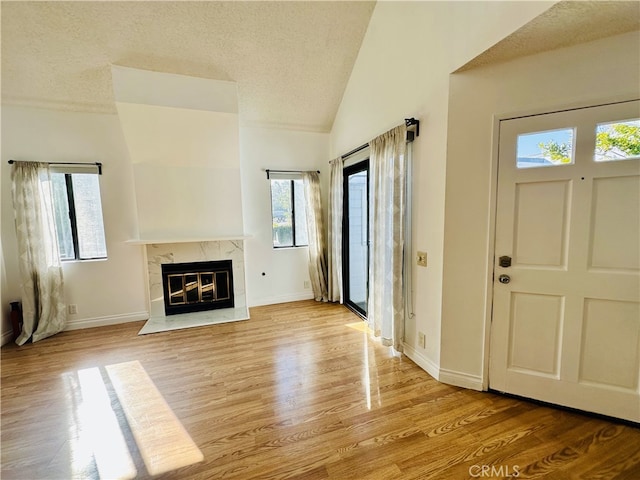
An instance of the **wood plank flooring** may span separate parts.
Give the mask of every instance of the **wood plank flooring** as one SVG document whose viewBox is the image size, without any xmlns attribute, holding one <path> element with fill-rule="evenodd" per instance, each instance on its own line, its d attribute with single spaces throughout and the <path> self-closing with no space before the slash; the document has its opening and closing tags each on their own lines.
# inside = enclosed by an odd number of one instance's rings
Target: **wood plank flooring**
<svg viewBox="0 0 640 480">
<path fill-rule="evenodd" d="M 102 382 L 125 443 L 122 477 L 177 479 L 460 479 L 475 478 L 640 479 L 640 430 L 634 427 L 484 392 L 475 392 L 438 383 L 404 356 L 395 356 L 363 330 L 361 320 L 342 306 L 305 301 L 251 309 L 249 321 L 137 336 L 142 322 L 66 332 L 27 346 L 5 345 L 1 351 L 1 478 L 6 479 L 45 479 L 100 478 L 97 460 L 124 450 L 95 443 L 86 440 L 92 424 L 87 418 L 108 418 L 112 413 L 87 415 L 85 408 L 95 395 L 82 394 L 82 379 L 91 371 L 92 381 Z M 138 362 L 205 459 L 153 477 L 146 468 L 125 409 L 131 399 L 121 403 L 107 372 L 127 362 Z M 159 422 L 156 441 L 163 441 L 163 425 Z M 138 416 L 146 413 L 138 404 Z"/>
</svg>

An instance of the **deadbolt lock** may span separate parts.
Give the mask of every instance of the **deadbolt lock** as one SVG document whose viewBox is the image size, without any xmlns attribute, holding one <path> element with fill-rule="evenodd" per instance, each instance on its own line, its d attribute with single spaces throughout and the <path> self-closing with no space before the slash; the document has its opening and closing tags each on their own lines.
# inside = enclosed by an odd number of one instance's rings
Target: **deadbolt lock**
<svg viewBox="0 0 640 480">
<path fill-rule="evenodd" d="M 499 266 L 503 268 L 507 268 L 511 266 L 511 262 L 512 260 L 510 256 L 502 256 L 500 257 L 499 258 Z"/>
</svg>

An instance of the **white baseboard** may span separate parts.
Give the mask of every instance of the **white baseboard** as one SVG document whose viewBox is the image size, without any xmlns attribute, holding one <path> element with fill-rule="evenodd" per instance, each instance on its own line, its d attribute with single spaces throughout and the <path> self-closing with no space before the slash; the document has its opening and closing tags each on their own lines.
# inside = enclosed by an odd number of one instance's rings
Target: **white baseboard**
<svg viewBox="0 0 640 480">
<path fill-rule="evenodd" d="M 441 368 L 440 371 L 440 381 L 452 385 L 462 387 L 479 391 L 483 391 L 483 382 L 481 376 L 473 375 Z"/>
<path fill-rule="evenodd" d="M 440 369 L 438 365 L 426 356 L 409 345 L 405 343 L 403 344 L 404 350 L 404 354 L 410 359 L 424 370 L 436 380 L 440 381 Z"/>
<path fill-rule="evenodd" d="M 305 293 L 291 294 L 283 295 L 259 299 L 254 301 L 248 300 L 249 307 L 253 307 L 283 303 L 314 299 L 313 292 L 303 292 Z"/>
<path fill-rule="evenodd" d="M 441 368 L 434 362 L 418 351 L 409 345 L 404 344 L 404 351 L 405 355 L 424 370 L 436 380 L 451 385 L 479 391 L 484 391 L 482 377 L 478 376 Z"/>
<path fill-rule="evenodd" d="M 120 315 L 109 316 L 67 321 L 67 325 L 64 330 L 66 331 L 118 324 L 142 320 L 147 320 L 149 316 L 148 312 L 135 312 L 135 313 Z M 7 332 L 4 332 L 0 338 L 1 345 L 4 345 L 11 341 L 13 333 L 11 330 Z"/>
<path fill-rule="evenodd" d="M 145 311 L 142 312 L 137 312 L 126 314 L 91 318 L 75 320 L 69 320 L 65 329 L 65 331 L 112 325 L 149 319 L 149 313 Z"/>
</svg>

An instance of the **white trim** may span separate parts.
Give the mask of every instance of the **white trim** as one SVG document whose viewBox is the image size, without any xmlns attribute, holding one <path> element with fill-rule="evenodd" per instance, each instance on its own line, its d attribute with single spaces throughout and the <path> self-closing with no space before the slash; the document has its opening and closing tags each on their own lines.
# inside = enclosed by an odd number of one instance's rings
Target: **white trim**
<svg viewBox="0 0 640 480">
<path fill-rule="evenodd" d="M 328 134 L 331 132 L 331 128 L 324 125 L 317 124 L 313 125 L 302 125 L 277 122 L 255 121 L 250 121 L 241 119 L 239 122 L 240 127 L 266 129 L 288 131 L 296 131 L 305 133 L 320 134 Z"/>
<path fill-rule="evenodd" d="M 483 391 L 483 380 L 481 376 L 468 374 L 463 372 L 459 372 L 440 368 L 440 381 L 447 384 L 479 391 Z"/>
<path fill-rule="evenodd" d="M 502 121 L 528 117 L 539 116 L 554 113 L 563 112 L 586 109 L 602 106 L 632 102 L 640 100 L 637 93 L 629 93 L 612 96 L 604 99 L 600 96 L 593 99 L 585 99 L 578 101 L 558 105 L 526 109 L 496 114 L 494 116 L 498 121 Z"/>
<path fill-rule="evenodd" d="M 65 331 L 89 328 L 102 326 L 113 325 L 149 319 L 149 312 L 145 311 L 140 312 L 135 312 L 127 314 L 115 315 L 68 321 Z"/>
<path fill-rule="evenodd" d="M 493 115 L 490 175 L 490 180 L 491 184 L 490 188 L 488 230 L 486 265 L 485 305 L 483 330 L 484 336 L 482 357 L 483 361 L 483 367 L 482 390 L 489 390 L 489 380 L 491 331 L 493 315 L 493 306 L 495 263 L 495 244 L 497 205 L 498 171 L 500 125 L 501 119 L 499 115 Z"/>
<path fill-rule="evenodd" d="M 149 319 L 149 313 L 145 311 L 143 312 L 136 312 L 128 314 L 107 316 L 76 320 L 67 321 L 67 325 L 63 331 L 66 331 L 104 326 L 113 325 Z M 12 337 L 12 331 L 2 333 L 0 340 L 2 346 L 10 342 Z"/>
<path fill-rule="evenodd" d="M 404 354 L 411 360 L 424 370 L 436 380 L 440 382 L 455 386 L 481 391 L 485 390 L 482 377 L 477 375 L 473 375 L 461 372 L 440 368 L 437 364 L 420 352 L 404 342 Z"/>
<path fill-rule="evenodd" d="M 222 236 L 217 236 L 193 238 L 159 238 L 137 239 L 131 239 L 124 242 L 125 244 L 134 245 L 172 244 L 185 243 L 195 243 L 228 241 L 241 240 L 252 238 L 252 235 L 236 234 L 238 235 Z"/>
<path fill-rule="evenodd" d="M 403 345 L 404 350 L 403 353 L 411 360 L 424 370 L 437 381 L 441 381 L 440 374 L 441 371 L 439 366 L 434 362 L 423 354 L 412 347 L 405 342 Z"/>
<path fill-rule="evenodd" d="M 250 304 L 249 307 L 253 307 L 283 303 L 293 302 L 306 300 L 310 300 L 314 299 L 313 293 L 306 293 L 301 293 L 282 295 L 279 296 L 260 299 Z"/>
</svg>

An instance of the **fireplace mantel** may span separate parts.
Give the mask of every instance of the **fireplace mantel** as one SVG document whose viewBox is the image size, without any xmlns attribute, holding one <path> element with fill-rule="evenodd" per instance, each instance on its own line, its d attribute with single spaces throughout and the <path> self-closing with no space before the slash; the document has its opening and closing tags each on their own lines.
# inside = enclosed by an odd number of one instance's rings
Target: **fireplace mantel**
<svg viewBox="0 0 640 480">
<path fill-rule="evenodd" d="M 218 241 L 224 241 L 243 240 L 251 238 L 251 235 L 233 235 L 229 236 L 188 238 L 159 238 L 137 239 L 132 239 L 125 241 L 126 244 L 135 245 L 169 244 L 188 243 L 196 243 Z"/>
</svg>

